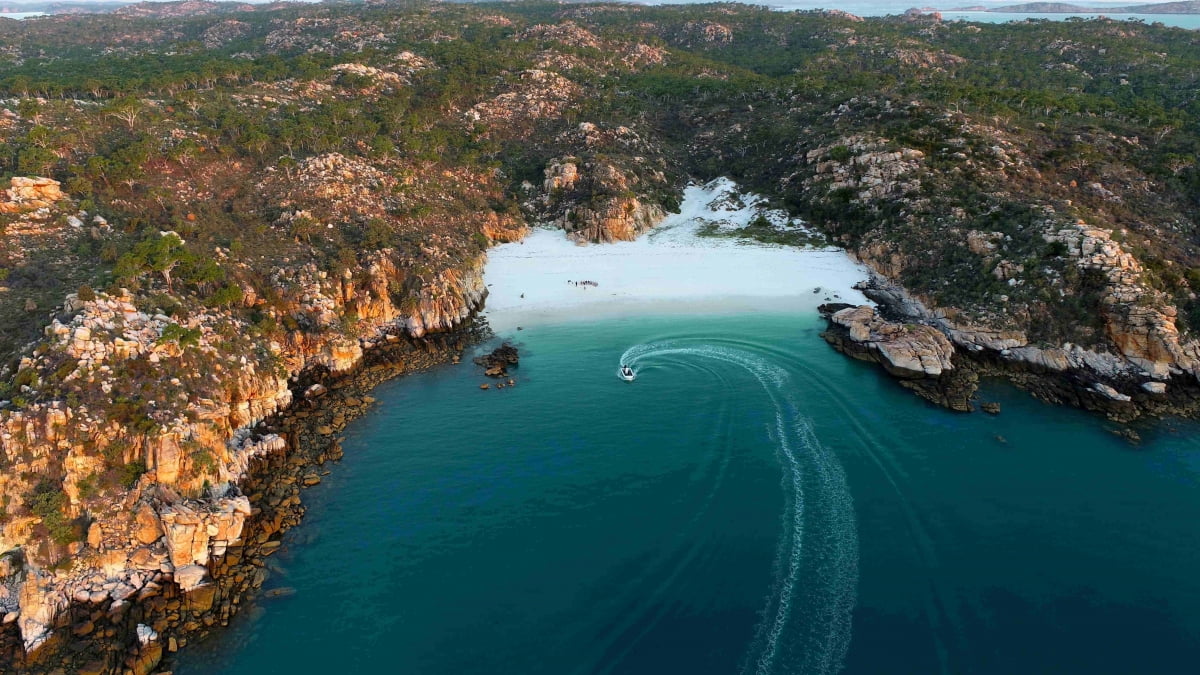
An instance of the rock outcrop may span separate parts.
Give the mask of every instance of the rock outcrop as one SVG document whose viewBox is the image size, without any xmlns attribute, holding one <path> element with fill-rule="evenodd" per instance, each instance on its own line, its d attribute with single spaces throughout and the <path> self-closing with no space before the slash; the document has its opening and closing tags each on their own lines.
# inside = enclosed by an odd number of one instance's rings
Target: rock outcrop
<svg viewBox="0 0 1200 675">
<path fill-rule="evenodd" d="M 855 358 L 879 363 L 891 374 L 901 379 L 901 383 L 923 397 L 956 410 L 971 410 L 970 397 L 974 390 L 972 378 L 968 375 L 965 379 L 956 371 L 952 360 L 954 349 L 948 338 L 940 331 L 928 325 L 890 321 L 883 317 L 871 306 L 845 307 L 825 305 L 821 309 L 829 318 L 830 328 L 822 335 L 835 349 Z"/>
<path fill-rule="evenodd" d="M 814 166 L 815 175 L 806 182 L 831 193 L 841 190 L 852 190 L 859 201 L 873 201 L 917 191 L 920 187 L 920 180 L 916 176 L 925 159 L 924 152 L 911 148 L 888 150 L 889 142 L 884 139 L 860 136 L 842 139 L 838 145 L 824 146 L 806 152 L 803 161 Z"/>
<path fill-rule="evenodd" d="M 571 238 L 581 242 L 600 243 L 610 243 L 616 241 L 631 241 L 663 220 L 667 215 L 657 204 L 648 204 L 635 197 L 610 197 L 594 207 L 578 205 L 556 223 L 565 230 Z"/>
<path fill-rule="evenodd" d="M 474 362 L 485 369 L 484 374 L 489 377 L 502 378 L 508 377 L 507 367 L 519 365 L 519 354 L 517 348 L 508 343 L 504 343 L 489 353 L 475 358 Z"/>
<path fill-rule="evenodd" d="M 1081 222 L 1046 234 L 1047 242 L 1061 243 L 1079 268 L 1099 272 L 1105 281 L 1102 303 L 1107 336 L 1120 354 L 1131 364 L 1159 379 L 1184 373 L 1200 376 L 1200 343 L 1193 341 L 1183 344 L 1176 325 L 1177 311 L 1164 294 L 1150 287 L 1143 281 L 1144 271 L 1140 262 L 1113 239 L 1108 231 Z"/>
<path fill-rule="evenodd" d="M 227 625 L 234 614 L 253 604 L 246 594 L 270 585 L 271 569 L 265 559 L 281 550 L 280 533 L 299 522 L 304 512 L 300 490 L 321 480 L 314 466 L 343 456 L 334 436 L 374 402 L 366 391 L 390 376 L 447 361 L 462 351 L 462 336 L 448 335 L 418 341 L 392 340 L 364 353 L 364 363 L 352 373 L 324 380 L 325 394 L 311 398 L 299 397 L 288 413 L 267 421 L 268 439 L 292 438 L 288 443 L 261 442 L 262 450 L 244 458 L 247 467 L 237 488 L 227 488 L 226 495 L 210 499 L 190 499 L 165 486 L 145 486 L 117 506 L 131 515 L 128 523 L 113 517 L 96 518 L 89 529 L 86 551 L 70 570 L 51 571 L 25 562 L 20 550 L 0 556 L 0 608 L 5 614 L 0 629 L 0 658 L 18 672 L 144 672 L 148 672 L 165 656 L 219 626 Z M 302 381 L 304 389 L 312 389 L 311 379 Z"/>
<path fill-rule="evenodd" d="M 941 312 L 930 309 L 898 287 L 876 278 L 861 289 L 882 308 L 822 305 L 822 313 L 830 320 L 830 328 L 823 335 L 837 350 L 860 359 L 878 362 L 905 385 L 926 399 L 956 410 L 970 410 L 979 375 L 1002 375 L 1042 399 L 1101 412 L 1114 421 L 1127 421 L 1142 415 L 1194 414 L 1200 407 L 1200 396 L 1194 371 L 1184 369 L 1187 359 L 1171 360 L 1167 369 L 1151 369 L 1143 351 L 1136 354 L 1103 352 L 1073 344 L 1045 347 L 1034 346 L 1020 331 L 992 329 L 953 321 Z"/>
<path fill-rule="evenodd" d="M 936 377 L 953 369 L 951 359 L 953 348 L 947 338 L 939 331 L 931 327 L 918 324 L 904 324 L 888 321 L 877 314 L 873 307 L 866 305 L 839 310 L 830 316 L 831 323 L 845 329 L 849 339 L 863 349 L 855 355 L 870 354 L 889 372 L 900 377 Z"/>
<path fill-rule="evenodd" d="M 144 297 L 124 290 L 69 295 L 46 327 L 41 344 L 18 362 L 13 400 L 0 402 L 0 490 L 7 512 L 0 528 L 0 553 L 22 550 L 22 567 L 0 579 L 0 603 L 20 632 L 24 660 L 37 659 L 45 645 L 69 630 L 79 604 L 123 610 L 145 595 L 172 585 L 191 602 L 211 605 L 215 572 L 247 544 L 246 524 L 266 497 L 239 490 L 255 468 L 296 448 L 295 442 L 263 425 L 296 403 L 334 397 L 304 397 L 315 381 L 360 370 L 371 353 L 410 341 L 422 342 L 463 325 L 486 297 L 482 274 L 485 243 L 524 235 L 523 222 L 492 211 L 460 226 L 481 236 L 430 234 L 414 252 L 387 248 L 362 254 L 356 266 L 334 274 L 314 263 L 283 261 L 268 274 L 277 292 L 269 301 L 249 285 L 237 287 L 235 308 L 202 307 L 170 315 L 150 309 Z M 309 159 L 285 186 L 268 181 L 264 193 L 284 203 L 285 222 L 322 220 L 352 225 L 387 216 L 388 200 L 397 180 L 355 160 L 333 155 Z M 49 211 L 62 195 L 54 181 L 14 179 L 8 204 Z M 130 670 L 155 664 L 159 640 L 141 644 Z M 348 418 L 339 415 L 316 434 L 326 446 Z M 250 327 L 244 308 L 255 308 L 272 332 Z M 466 181 L 466 177 L 438 175 L 439 181 Z"/>
<path fill-rule="evenodd" d="M 10 181 L 10 187 L 3 192 L 4 199 L 0 203 L 0 214 L 7 213 L 21 213 L 50 208 L 57 202 L 64 199 L 66 195 L 62 191 L 59 182 L 49 178 L 33 177 L 12 177 Z"/>
<path fill-rule="evenodd" d="M 652 182 L 644 180 L 634 171 L 624 170 L 606 161 L 583 162 L 571 157 L 552 159 L 545 168 L 540 202 L 537 206 L 543 217 L 567 232 L 568 236 L 581 243 L 609 243 L 617 241 L 631 241 L 663 220 L 667 215 L 662 206 L 637 193 L 665 187 L 665 176 L 655 172 Z M 596 132 L 595 125 L 585 124 L 579 126 L 585 142 Z M 632 132 L 616 130 L 616 137 L 629 136 Z"/>
</svg>

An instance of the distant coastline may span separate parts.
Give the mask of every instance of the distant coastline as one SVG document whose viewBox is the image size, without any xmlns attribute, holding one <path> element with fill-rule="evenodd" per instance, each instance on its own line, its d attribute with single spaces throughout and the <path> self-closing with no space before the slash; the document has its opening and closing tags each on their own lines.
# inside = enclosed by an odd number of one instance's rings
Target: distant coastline
<svg viewBox="0 0 1200 675">
<path fill-rule="evenodd" d="M 64 0 L 50 0 L 52 1 L 14 2 L 0 3 L 0 17 L 15 18 L 53 14 L 65 14 L 100 13 L 109 12 L 126 5 L 135 3 L 128 0 L 96 0 L 92 2 L 83 2 Z"/>
<path fill-rule="evenodd" d="M 1121 6 L 1104 6 L 1098 7 L 1056 2 L 1038 2 L 992 7 L 977 5 L 953 8 L 945 11 L 964 12 L 1013 13 L 1076 14 L 1143 14 L 1147 15 L 1166 14 L 1200 14 L 1200 1 L 1189 0 L 1182 2 L 1155 3 Z"/>
</svg>

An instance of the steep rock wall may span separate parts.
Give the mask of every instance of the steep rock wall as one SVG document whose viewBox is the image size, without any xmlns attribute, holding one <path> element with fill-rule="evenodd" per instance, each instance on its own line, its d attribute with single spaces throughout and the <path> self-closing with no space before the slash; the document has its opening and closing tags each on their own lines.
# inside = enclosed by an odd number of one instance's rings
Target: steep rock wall
<svg viewBox="0 0 1200 675">
<path fill-rule="evenodd" d="M 417 338 L 455 328 L 480 307 L 487 292 L 482 279 L 483 253 L 461 265 L 446 264 L 414 283 L 383 251 L 358 270 L 331 276 L 309 265 L 275 272 L 288 291 L 282 307 L 265 308 L 296 327 L 279 340 L 260 337 L 231 313 L 213 310 L 177 319 L 142 309 L 134 296 L 97 294 L 94 299 L 67 298 L 62 315 L 47 327 L 45 343 L 20 363 L 22 405 L 0 410 L 0 489 L 8 514 L 0 531 L 0 551 L 20 551 L 19 561 L 1 581 L 10 619 L 18 624 L 26 651 L 33 653 L 52 636 L 59 614 L 71 602 L 128 602 L 152 584 L 173 583 L 190 592 L 206 587 L 210 567 L 242 538 L 244 524 L 253 507 L 237 486 L 254 460 L 287 449 L 284 438 L 257 429 L 261 421 L 292 404 L 296 385 L 307 372 L 345 373 L 358 367 L 367 351 L 397 335 Z M 133 466 L 146 470 L 128 489 L 102 489 L 121 469 Z M 54 499 L 62 500 L 60 511 L 39 510 Z M 507 236 L 520 235 L 521 228 L 505 227 Z M 246 303 L 260 301 L 247 289 Z M 407 296 L 394 294 L 401 287 L 412 290 Z"/>
</svg>

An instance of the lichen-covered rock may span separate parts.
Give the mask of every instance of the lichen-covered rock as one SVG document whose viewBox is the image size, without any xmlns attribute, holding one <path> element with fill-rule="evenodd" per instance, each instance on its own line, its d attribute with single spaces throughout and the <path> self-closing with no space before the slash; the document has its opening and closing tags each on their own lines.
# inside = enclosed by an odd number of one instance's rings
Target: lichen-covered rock
<svg viewBox="0 0 1200 675">
<path fill-rule="evenodd" d="M 29 568 L 19 591 L 20 616 L 17 620 L 25 646 L 26 651 L 32 652 L 49 638 L 59 614 L 68 604 L 68 598 L 52 584 L 53 577 Z"/>
<path fill-rule="evenodd" d="M 191 505 L 178 501 L 159 507 L 159 513 L 171 562 L 177 569 L 190 565 L 207 565 L 212 555 L 223 554 L 226 548 L 240 539 L 246 518 L 251 512 L 249 501 L 244 495 L 233 498 L 223 498 L 215 502 Z"/>
<path fill-rule="evenodd" d="M 1131 401 L 1131 397 L 1119 392 L 1111 386 L 1101 383 L 1094 383 L 1091 388 L 1099 394 L 1112 401 L 1121 402 L 1127 402 Z"/>
</svg>

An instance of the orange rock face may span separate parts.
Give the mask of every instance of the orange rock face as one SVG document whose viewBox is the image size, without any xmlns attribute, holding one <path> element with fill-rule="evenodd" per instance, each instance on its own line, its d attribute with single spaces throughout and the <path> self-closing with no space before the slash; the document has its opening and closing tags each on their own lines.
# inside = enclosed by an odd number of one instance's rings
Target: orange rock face
<svg viewBox="0 0 1200 675">
<path fill-rule="evenodd" d="M 5 200 L 0 203 L 0 213 L 22 213 L 48 207 L 65 198 L 65 194 L 61 190 L 59 182 L 48 178 L 34 177 L 12 177 L 10 186 L 4 193 Z"/>
</svg>

